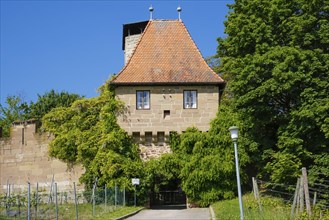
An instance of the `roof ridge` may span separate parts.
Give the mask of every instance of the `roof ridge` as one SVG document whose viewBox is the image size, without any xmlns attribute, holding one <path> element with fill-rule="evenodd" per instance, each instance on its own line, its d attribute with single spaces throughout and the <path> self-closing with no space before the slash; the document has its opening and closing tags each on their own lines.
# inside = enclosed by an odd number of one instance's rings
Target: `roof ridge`
<svg viewBox="0 0 329 220">
<path fill-rule="evenodd" d="M 183 22 L 181 20 L 177 19 L 154 19 L 150 21 L 170 21 L 171 22 L 176 21 Z"/>
</svg>

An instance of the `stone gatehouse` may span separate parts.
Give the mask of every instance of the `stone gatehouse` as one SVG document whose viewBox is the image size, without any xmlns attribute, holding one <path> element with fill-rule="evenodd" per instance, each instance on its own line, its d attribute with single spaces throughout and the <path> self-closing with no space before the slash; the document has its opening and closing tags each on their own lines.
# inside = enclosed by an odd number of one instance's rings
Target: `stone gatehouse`
<svg viewBox="0 0 329 220">
<path fill-rule="evenodd" d="M 125 56 L 125 66 L 109 83 L 115 87 L 116 97 L 124 102 L 127 110 L 126 114 L 120 117 L 118 121 L 121 127 L 127 131 L 140 146 L 142 158 L 156 157 L 163 153 L 171 151 L 168 145 L 170 131 L 175 131 L 182 134 L 188 127 L 194 126 L 204 132 L 208 131 L 211 119 L 215 118 L 218 108 L 220 98 L 226 82 L 208 66 L 181 20 L 151 20 L 149 21 L 124 25 L 123 48 Z"/>
</svg>

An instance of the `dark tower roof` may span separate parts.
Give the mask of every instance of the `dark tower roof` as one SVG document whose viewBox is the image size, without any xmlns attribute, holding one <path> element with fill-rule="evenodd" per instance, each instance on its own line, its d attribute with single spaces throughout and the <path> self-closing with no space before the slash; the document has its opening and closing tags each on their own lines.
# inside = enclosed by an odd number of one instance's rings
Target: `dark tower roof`
<svg viewBox="0 0 329 220">
<path fill-rule="evenodd" d="M 123 25 L 123 33 L 122 46 L 122 50 L 125 50 L 125 37 L 136 34 L 142 34 L 149 21 L 144 21 L 140 22 L 128 24 Z"/>
</svg>

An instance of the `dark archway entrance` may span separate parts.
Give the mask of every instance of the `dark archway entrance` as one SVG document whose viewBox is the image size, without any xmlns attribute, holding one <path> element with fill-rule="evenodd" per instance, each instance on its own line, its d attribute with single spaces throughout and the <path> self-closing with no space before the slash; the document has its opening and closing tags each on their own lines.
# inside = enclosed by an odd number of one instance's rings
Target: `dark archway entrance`
<svg viewBox="0 0 329 220">
<path fill-rule="evenodd" d="M 182 183 L 181 179 L 179 177 L 180 169 L 180 165 L 178 159 L 172 154 L 167 154 L 162 156 L 156 160 L 150 160 L 148 164 L 149 168 L 149 176 L 150 183 L 149 204 L 150 208 L 172 209 L 177 208 L 186 208 L 186 196 L 181 187 Z"/>
<path fill-rule="evenodd" d="M 172 179 L 165 185 L 163 185 L 159 184 L 159 190 L 155 190 L 155 187 L 154 187 L 150 197 L 150 204 L 151 208 L 156 209 L 156 208 L 163 209 L 182 209 L 186 208 L 186 196 L 184 192 L 182 190 L 180 186 L 181 182 L 179 179 Z"/>
<path fill-rule="evenodd" d="M 175 190 L 162 190 L 158 192 L 153 192 L 151 198 L 151 208 L 168 209 L 185 209 L 186 207 L 186 196 L 184 192 L 179 189 Z"/>
</svg>

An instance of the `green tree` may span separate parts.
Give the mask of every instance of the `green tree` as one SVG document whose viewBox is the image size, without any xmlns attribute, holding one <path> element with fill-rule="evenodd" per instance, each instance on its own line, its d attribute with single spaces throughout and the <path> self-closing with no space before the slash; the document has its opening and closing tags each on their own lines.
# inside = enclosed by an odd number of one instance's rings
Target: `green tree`
<svg viewBox="0 0 329 220">
<path fill-rule="evenodd" d="M 69 107 L 75 101 L 82 98 L 80 95 L 76 94 L 71 94 L 67 92 L 61 91 L 63 92 L 57 92 L 53 89 L 48 92 L 42 95 L 38 94 L 38 98 L 36 102 L 34 104 L 33 101 L 30 105 L 31 112 L 31 116 L 30 117 L 39 121 L 41 121 L 42 117 L 49 112 L 54 108 L 63 107 Z"/>
<path fill-rule="evenodd" d="M 174 156 L 180 165 L 179 177 L 181 180 L 181 187 L 186 194 L 190 202 L 196 203 L 202 206 L 206 206 L 218 200 L 232 198 L 236 193 L 236 179 L 233 144 L 229 133 L 228 128 L 233 125 L 237 125 L 240 129 L 239 146 L 239 160 L 241 168 L 247 166 L 250 161 L 249 154 L 255 150 L 255 143 L 251 142 L 245 135 L 247 134 L 245 131 L 247 127 L 239 120 L 239 114 L 235 110 L 232 102 L 227 97 L 229 93 L 225 93 L 216 117 L 211 123 L 211 127 L 208 133 L 202 133 L 195 128 L 188 128 L 185 133 L 178 135 L 171 134 L 171 146 Z M 247 174 L 242 170 L 241 174 L 243 183 L 247 181 Z"/>
<path fill-rule="evenodd" d="M 182 184 L 179 177 L 181 169 L 181 161 L 178 159 L 177 154 L 168 153 L 163 155 L 159 158 L 155 158 L 144 162 L 144 168 L 142 178 L 147 184 L 146 188 L 149 189 L 149 194 L 158 192 L 161 190 L 176 190 Z"/>
<path fill-rule="evenodd" d="M 258 150 L 250 156 L 253 163 L 264 176 L 276 182 L 288 182 L 295 181 L 295 177 L 300 173 L 301 165 L 314 169 L 319 169 L 324 166 L 328 167 L 329 145 L 329 56 L 329 4 L 324 0 L 301 0 L 291 1 L 277 0 L 273 1 L 269 0 L 236 0 L 235 4 L 229 5 L 230 11 L 227 18 L 225 31 L 227 37 L 218 39 L 218 56 L 221 60 L 221 70 L 224 74 L 224 78 L 228 81 L 228 89 L 231 93 L 231 98 L 240 116 L 240 120 L 245 124 L 248 138 Z"/>
<path fill-rule="evenodd" d="M 236 187 L 235 175 L 234 154 L 232 150 L 233 149 L 231 145 L 227 146 L 220 145 L 216 146 L 216 142 L 213 137 L 206 133 L 200 133 L 197 129 L 187 129 L 187 131 L 181 135 L 181 141 L 178 153 L 183 164 L 180 176 L 182 180 L 182 188 L 190 202 L 198 204 L 202 206 L 206 206 L 220 199 L 233 198 Z"/>
<path fill-rule="evenodd" d="M 0 104 L 0 126 L 2 129 L 2 133 L 3 137 L 9 137 L 10 135 L 10 128 L 13 122 L 18 121 L 23 121 L 29 119 L 30 111 L 29 105 L 25 102 L 23 100 L 21 96 L 19 95 L 11 95 L 13 96 L 8 96 L 6 99 L 6 105 L 4 105 L 4 106 Z"/>
<path fill-rule="evenodd" d="M 137 147 L 132 141 L 125 131 L 121 129 L 117 123 L 116 118 L 123 110 L 123 104 L 115 99 L 114 93 L 111 87 L 106 83 L 100 89 L 100 96 L 87 99 L 80 99 L 74 102 L 71 106 L 55 108 L 43 117 L 42 121 L 44 129 L 54 134 L 55 138 L 50 142 L 50 156 L 60 159 L 71 165 L 78 163 L 83 165 L 86 171 L 79 180 L 86 185 L 87 188 L 91 187 L 97 177 L 98 184 L 104 186 L 104 183 L 112 187 L 116 183 L 120 186 L 132 187 L 129 179 L 140 175 L 142 169 L 141 160 L 139 157 Z"/>
<path fill-rule="evenodd" d="M 82 97 L 76 94 L 70 94 L 67 92 L 61 92 L 59 93 L 52 90 L 50 92 L 46 92 L 43 96 L 38 94 L 38 100 L 34 103 L 27 104 L 20 95 L 7 96 L 6 101 L 6 105 L 0 105 L 0 127 L 2 127 L 4 137 L 9 137 L 10 129 L 11 126 L 14 121 L 23 121 L 31 119 L 36 120 L 37 125 L 40 125 L 42 117 L 47 113 L 54 108 L 63 107 L 68 107 L 75 101 L 82 98 Z"/>
</svg>

